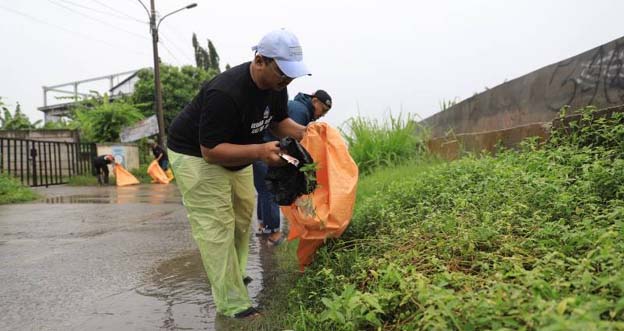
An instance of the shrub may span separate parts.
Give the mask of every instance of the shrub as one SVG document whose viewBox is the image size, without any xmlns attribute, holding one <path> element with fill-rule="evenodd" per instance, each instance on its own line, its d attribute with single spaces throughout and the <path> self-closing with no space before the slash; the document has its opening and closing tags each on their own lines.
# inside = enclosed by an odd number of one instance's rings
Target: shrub
<svg viewBox="0 0 624 331">
<path fill-rule="evenodd" d="M 38 198 L 39 196 L 29 188 L 24 186 L 16 179 L 5 174 L 0 174 L 0 204 L 7 204 L 19 202 L 24 202 L 34 200 Z"/>
</svg>

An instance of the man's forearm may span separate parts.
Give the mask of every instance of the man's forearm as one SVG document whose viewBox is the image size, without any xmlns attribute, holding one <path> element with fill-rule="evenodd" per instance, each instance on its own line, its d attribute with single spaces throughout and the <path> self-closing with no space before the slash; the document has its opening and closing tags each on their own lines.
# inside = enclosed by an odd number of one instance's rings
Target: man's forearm
<svg viewBox="0 0 624 331">
<path fill-rule="evenodd" d="M 201 146 L 202 157 L 209 163 L 225 166 L 237 166 L 249 164 L 259 159 L 259 145 L 255 144 L 246 145 L 242 145 L 226 143 L 222 143 L 210 149 L 203 146 Z"/>
</svg>

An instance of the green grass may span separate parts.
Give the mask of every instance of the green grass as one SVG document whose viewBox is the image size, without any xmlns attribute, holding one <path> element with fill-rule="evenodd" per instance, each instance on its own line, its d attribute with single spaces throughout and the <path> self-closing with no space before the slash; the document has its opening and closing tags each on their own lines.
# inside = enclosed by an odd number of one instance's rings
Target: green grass
<svg viewBox="0 0 624 331">
<path fill-rule="evenodd" d="M 594 109 L 587 108 L 582 121 L 571 124 L 572 130 L 555 131 L 549 143 L 541 148 L 529 140 L 519 151 L 502 151 L 495 156 L 469 156 L 452 163 L 424 160 L 403 162 L 402 166 L 376 171 L 361 178 L 356 209 L 350 226 L 341 238 L 330 241 L 320 250 L 314 263 L 296 282 L 286 301 L 287 312 L 274 329 L 318 330 L 624 330 L 624 123 L 621 114 L 609 120 L 591 118 Z"/>
<path fill-rule="evenodd" d="M 29 188 L 22 185 L 20 181 L 5 174 L 0 174 L 0 204 L 7 204 L 14 203 L 31 201 L 37 199 L 39 196 Z"/>
<path fill-rule="evenodd" d="M 140 183 L 151 183 L 152 179 L 151 178 L 147 173 L 147 169 L 149 165 L 150 164 L 142 164 L 138 169 L 134 169 L 130 172 L 138 179 Z"/>
<path fill-rule="evenodd" d="M 73 186 L 96 186 L 98 185 L 97 178 L 94 176 L 89 176 L 81 175 L 79 176 L 73 176 L 68 178 L 68 184 L 66 185 Z M 109 175 L 109 185 L 115 185 L 116 181 L 115 177 L 111 175 Z"/>
<path fill-rule="evenodd" d="M 97 180 L 95 176 L 87 176 L 82 175 L 78 176 L 73 176 L 68 178 L 68 185 L 73 186 L 94 186 L 98 185 Z M 111 179 L 110 177 L 109 180 Z"/>
<path fill-rule="evenodd" d="M 354 117 L 347 121 L 346 126 L 342 131 L 349 146 L 349 151 L 353 159 L 358 165 L 361 174 L 367 174 L 380 167 L 392 167 L 412 159 L 423 156 L 427 152 L 426 143 L 428 135 L 427 130 L 416 123 L 414 116 L 408 115 L 404 117 L 400 114 L 395 118 L 391 113 L 385 121 L 372 120 L 362 117 Z"/>
</svg>

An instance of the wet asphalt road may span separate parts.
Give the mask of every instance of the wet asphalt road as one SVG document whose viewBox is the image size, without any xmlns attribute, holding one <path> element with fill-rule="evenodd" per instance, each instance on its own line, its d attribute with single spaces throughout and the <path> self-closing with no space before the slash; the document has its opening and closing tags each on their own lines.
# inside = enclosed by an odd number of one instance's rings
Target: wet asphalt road
<svg viewBox="0 0 624 331">
<path fill-rule="evenodd" d="M 0 330 L 222 330 L 228 319 L 216 315 L 199 255 L 190 233 L 189 225 L 175 185 L 144 185 L 128 187 L 72 187 L 62 186 L 38 189 L 48 198 L 32 203 L 0 206 Z M 262 288 L 262 269 L 267 265 L 267 257 L 259 258 L 264 248 L 253 235 L 247 273 L 255 279 L 249 286 L 250 295 L 256 300 Z"/>
</svg>

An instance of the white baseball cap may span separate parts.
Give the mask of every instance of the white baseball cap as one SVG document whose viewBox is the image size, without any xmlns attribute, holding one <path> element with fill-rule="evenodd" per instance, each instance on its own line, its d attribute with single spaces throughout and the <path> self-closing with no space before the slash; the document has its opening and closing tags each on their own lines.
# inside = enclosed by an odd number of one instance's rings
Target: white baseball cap
<svg viewBox="0 0 624 331">
<path fill-rule="evenodd" d="M 279 29 L 271 32 L 264 36 L 256 46 L 252 47 L 252 50 L 265 57 L 273 58 L 282 72 L 287 76 L 291 78 L 295 78 L 306 75 L 312 75 L 303 62 L 303 55 L 301 46 L 296 36 L 291 32 L 284 29 Z"/>
</svg>

